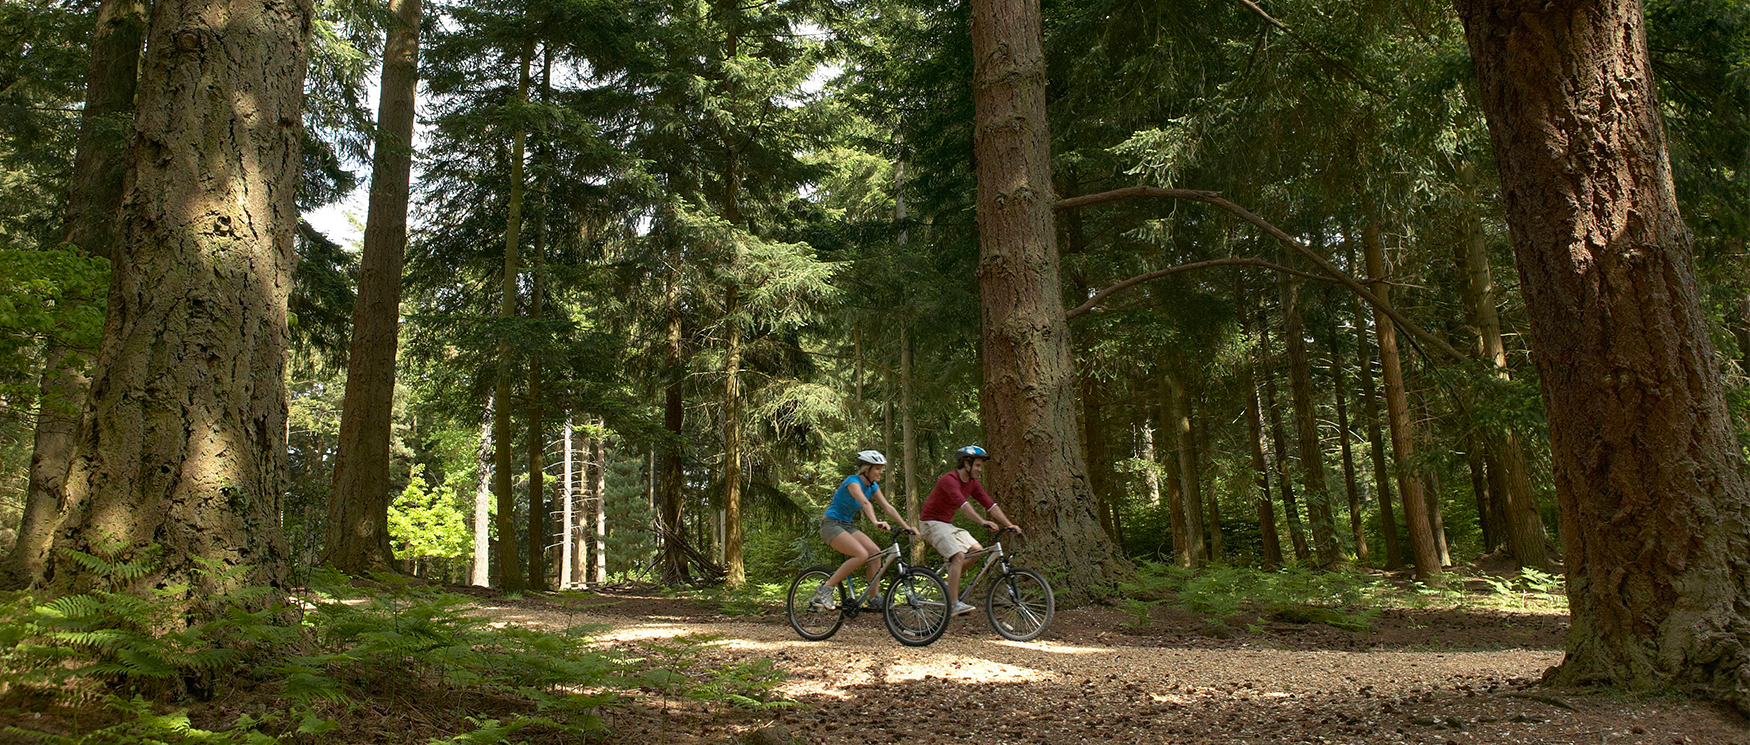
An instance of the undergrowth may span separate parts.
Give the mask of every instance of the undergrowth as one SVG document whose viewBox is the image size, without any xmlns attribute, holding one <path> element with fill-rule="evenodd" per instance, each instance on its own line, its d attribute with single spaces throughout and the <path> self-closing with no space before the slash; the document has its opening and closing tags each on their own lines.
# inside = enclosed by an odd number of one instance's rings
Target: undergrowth
<svg viewBox="0 0 1750 745">
<path fill-rule="evenodd" d="M 1123 606 L 1138 626 L 1149 623 L 1151 609 L 1162 604 L 1212 618 L 1216 624 L 1241 613 L 1254 613 L 1293 623 L 1320 623 L 1352 631 L 1365 631 L 1384 608 L 1423 608 L 1511 602 L 1522 608 L 1537 606 L 1565 607 L 1562 578 L 1530 568 L 1509 579 L 1480 578 L 1493 595 L 1480 595 L 1465 591 L 1463 576 L 1446 575 L 1442 581 L 1399 585 L 1377 575 L 1354 569 L 1320 571 L 1297 565 L 1274 571 L 1215 564 L 1196 569 L 1143 561 L 1133 580 L 1120 588 Z"/>
<path fill-rule="evenodd" d="M 590 641 L 600 627 L 577 627 L 555 631 L 513 625 L 498 627 L 470 612 L 471 598 L 412 583 L 399 575 L 379 575 L 362 584 L 337 573 L 317 574 L 306 593 L 276 600 L 267 588 L 253 588 L 202 599 L 198 614 L 170 601 L 186 588 L 159 588 L 141 596 L 116 589 L 150 573 L 150 562 L 124 563 L 82 553 L 74 559 L 108 581 L 109 589 L 47 600 L 27 593 L 0 594 L 0 690 L 14 700 L 57 700 L 70 707 L 104 707 L 115 723 L 69 735 L 17 726 L 0 728 L 0 739 L 61 745 L 208 743 L 250 745 L 344 741 L 344 733 L 388 693 L 411 698 L 452 718 L 457 726 L 428 741 L 437 744 L 596 740 L 606 734 L 606 707 L 634 705 L 628 693 L 640 690 L 728 707 L 761 709 L 784 704 L 773 692 L 783 676 L 766 661 L 714 666 L 703 663 L 701 651 L 715 640 L 695 637 L 645 644 L 638 654 L 603 651 Z M 190 709 L 163 706 L 168 701 L 206 700 L 246 686 L 271 692 L 271 705 L 255 707 L 224 722 L 200 722 Z M 480 700 L 495 701 L 494 716 L 463 716 Z M 202 571 L 215 578 L 232 571 L 209 565 Z"/>
</svg>

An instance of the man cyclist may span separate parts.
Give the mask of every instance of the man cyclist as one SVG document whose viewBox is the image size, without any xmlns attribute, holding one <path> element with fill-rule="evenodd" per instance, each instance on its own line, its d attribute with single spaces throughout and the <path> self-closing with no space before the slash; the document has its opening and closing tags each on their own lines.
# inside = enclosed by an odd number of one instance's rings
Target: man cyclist
<svg viewBox="0 0 1750 745">
<path fill-rule="evenodd" d="M 1012 523 L 984 490 L 978 478 L 989 455 L 980 446 L 970 445 L 955 451 L 957 467 L 940 477 L 926 499 L 921 510 L 919 528 L 922 535 L 948 562 L 947 586 L 950 598 L 954 599 L 953 616 L 975 611 L 977 607 L 959 601 L 959 583 L 965 563 L 966 554 L 984 548 L 967 531 L 952 524 L 956 511 L 962 512 L 974 521 L 991 530 L 999 529 L 998 523 L 981 517 L 970 502 L 975 501 L 982 506 L 1005 527 L 1021 534 L 1021 529 Z"/>
</svg>

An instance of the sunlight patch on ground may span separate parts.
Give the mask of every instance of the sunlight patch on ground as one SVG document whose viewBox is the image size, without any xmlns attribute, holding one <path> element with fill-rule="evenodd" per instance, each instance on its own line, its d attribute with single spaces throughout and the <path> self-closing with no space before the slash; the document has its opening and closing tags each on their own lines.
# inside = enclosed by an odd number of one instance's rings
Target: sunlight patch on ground
<svg viewBox="0 0 1750 745">
<path fill-rule="evenodd" d="M 993 640 L 985 643 L 1028 651 L 1067 655 L 1112 654 L 1117 650 L 1113 648 L 1085 647 L 1075 646 L 1050 642 L 1016 642 L 1005 640 Z"/>
<path fill-rule="evenodd" d="M 927 677 L 965 683 L 1018 683 L 1039 682 L 1059 677 L 1056 673 L 1037 669 L 995 662 L 979 658 L 956 655 L 942 655 L 914 662 L 910 661 L 896 662 L 889 667 L 884 676 L 884 682 L 889 683 L 923 680 Z"/>
</svg>

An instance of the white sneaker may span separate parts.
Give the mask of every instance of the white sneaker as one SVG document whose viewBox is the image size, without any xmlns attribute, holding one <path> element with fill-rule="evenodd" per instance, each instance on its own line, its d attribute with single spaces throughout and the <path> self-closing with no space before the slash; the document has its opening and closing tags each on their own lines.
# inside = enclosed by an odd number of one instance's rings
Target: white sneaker
<svg viewBox="0 0 1750 745">
<path fill-rule="evenodd" d="M 823 585 L 816 592 L 809 603 L 810 609 L 834 609 L 838 608 L 836 587 Z"/>
<path fill-rule="evenodd" d="M 966 614 L 977 610 L 977 607 L 972 605 L 961 602 L 956 602 L 954 606 L 953 613 L 952 615 L 957 616 Z"/>
</svg>

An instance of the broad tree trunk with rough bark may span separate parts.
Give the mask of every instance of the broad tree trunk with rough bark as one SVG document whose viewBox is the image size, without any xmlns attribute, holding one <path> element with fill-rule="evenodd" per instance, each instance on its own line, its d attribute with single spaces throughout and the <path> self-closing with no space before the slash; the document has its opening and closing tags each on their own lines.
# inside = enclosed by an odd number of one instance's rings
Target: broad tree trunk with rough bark
<svg viewBox="0 0 1750 745">
<path fill-rule="evenodd" d="M 1374 308 L 1374 319 L 1382 372 L 1397 480 L 1411 546 L 1415 574 L 1418 579 L 1428 579 L 1441 573 L 1442 566 L 1432 530 L 1422 483 L 1409 467 L 1414 458 L 1414 442 L 1410 412 L 1393 322 L 1381 308 Z M 1370 223 L 1364 231 L 1363 243 L 1368 274 L 1373 280 L 1371 289 L 1378 298 L 1389 306 L 1389 289 L 1383 251 L 1377 226 Z"/>
<path fill-rule="evenodd" d="M 178 617 L 192 624 L 208 612 L 200 599 L 245 586 L 286 588 L 288 554 L 281 528 L 281 498 L 286 480 L 286 402 L 287 310 L 297 215 L 294 194 L 301 163 L 301 106 L 313 10 L 307 0 L 159 0 L 154 7 L 140 81 L 106 320 L 66 494 L 75 508 L 57 534 L 56 547 L 139 561 L 158 551 L 151 571 L 128 582 L 134 588 L 178 588 L 165 600 L 185 610 Z M 114 578 L 94 576 L 57 549 L 47 566 L 47 582 L 59 593 L 85 591 Z M 242 570 L 223 574 L 202 571 L 202 561 Z"/>
<path fill-rule="evenodd" d="M 111 258 L 119 238 L 116 215 L 121 207 L 140 57 L 148 20 L 146 4 L 140 0 L 105 0 L 98 6 L 74 165 L 70 180 L 62 238 L 91 256 Z M 0 589 L 20 589 L 40 580 L 56 530 L 73 506 L 67 501 L 66 478 L 76 451 L 81 416 L 89 384 L 85 360 L 94 350 L 57 336 L 46 343 L 25 504 L 13 549 L 0 561 Z"/>
<path fill-rule="evenodd" d="M 1463 20 L 1493 141 L 1548 419 L 1572 619 L 1566 658 L 1547 678 L 1560 683 L 1699 690 L 1750 712 L 1750 515 L 1750 485 L 1726 407 L 1723 380 L 1699 296 L 1690 238 L 1676 201 L 1639 3 L 1628 0 L 1517 2 L 1455 1 Z"/>
<path fill-rule="evenodd" d="M 494 410 L 495 481 L 494 486 L 497 502 L 498 555 L 500 587 L 508 591 L 521 591 L 527 587 L 519 557 L 512 470 L 514 438 L 511 422 L 513 357 L 509 340 L 501 340 L 497 346 L 498 366 L 494 397 L 499 404 Z M 507 320 L 516 316 L 517 280 L 519 273 L 519 247 L 524 191 L 524 167 L 526 128 L 519 117 L 512 125 L 511 168 L 501 285 L 500 320 Z M 532 45 L 531 41 L 520 51 L 518 85 L 511 105 L 519 111 L 528 98 Z M 540 502 L 536 496 L 530 502 Z"/>
<path fill-rule="evenodd" d="M 323 563 L 348 573 L 361 575 L 394 567 L 388 531 L 390 447 L 403 258 L 406 241 L 415 103 L 421 0 L 389 0 L 390 19 L 385 41 L 378 122 L 373 152 L 372 177 L 349 350 L 347 375 Z"/>
<path fill-rule="evenodd" d="M 1130 569 L 1102 528 L 1086 478 L 1083 448 L 1075 428 L 1074 375 L 1068 326 L 1062 305 L 1054 222 L 1049 133 L 1045 107 L 1046 78 L 1038 0 L 973 0 L 971 11 L 978 219 L 981 255 L 978 272 L 982 312 L 984 379 L 980 402 L 992 458 L 989 472 L 993 495 L 1028 532 L 1023 543 L 1030 559 L 1066 578 L 1060 597 L 1069 605 L 1104 596 Z"/>
</svg>

